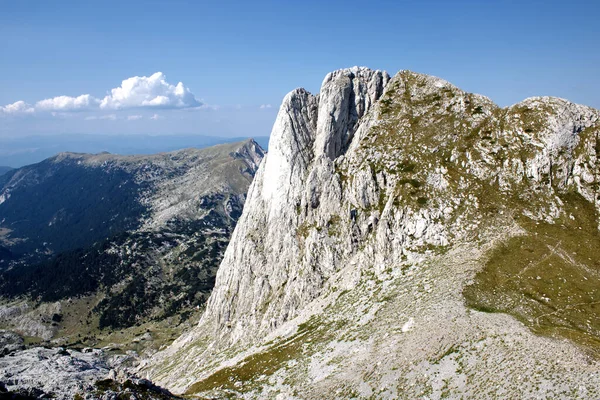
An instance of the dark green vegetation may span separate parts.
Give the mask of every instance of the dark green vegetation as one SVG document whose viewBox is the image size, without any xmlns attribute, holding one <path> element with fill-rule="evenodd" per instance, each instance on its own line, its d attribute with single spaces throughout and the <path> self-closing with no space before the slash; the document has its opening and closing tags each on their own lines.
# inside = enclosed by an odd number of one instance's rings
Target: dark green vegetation
<svg viewBox="0 0 600 400">
<path fill-rule="evenodd" d="M 35 400 L 40 398 L 40 395 L 44 395 L 44 393 L 40 391 L 31 391 L 21 390 L 17 392 L 13 391 L 3 391 L 0 387 L 0 400 Z M 2 385 L 1 381 L 0 385 Z"/>
<path fill-rule="evenodd" d="M 523 217 L 519 223 L 528 230 L 525 235 L 512 238 L 492 252 L 485 268 L 476 275 L 474 283 L 463 290 L 468 305 L 476 309 L 487 312 L 504 312 L 514 315 L 537 333 L 568 338 L 597 352 L 600 347 L 600 235 L 597 228 L 597 216 L 592 205 L 575 193 L 562 197 L 567 209 L 567 215 L 553 224 L 534 222 Z"/>
<path fill-rule="evenodd" d="M 103 298 L 92 310 L 99 315 L 99 328 L 125 328 L 150 319 L 162 319 L 204 304 L 213 286 L 217 267 L 228 243 L 232 227 L 225 217 L 215 212 L 198 221 L 172 223 L 169 228 L 159 232 L 123 233 L 109 240 L 102 241 L 87 249 L 79 249 L 63 253 L 50 260 L 41 263 L 12 269 L 0 274 L 0 292 L 4 297 L 15 298 L 26 296 L 38 302 L 52 302 L 85 296 L 99 292 L 103 294 Z M 171 262 L 165 259 L 165 254 L 179 247 L 183 249 Z M 83 318 L 90 325 L 91 313 Z M 213 200 L 207 200 L 214 207 Z"/>
<path fill-rule="evenodd" d="M 14 257 L 11 251 L 7 248 L 0 245 L 0 268 L 2 268 L 4 263 L 8 263 L 10 261 L 14 259 Z"/>
<path fill-rule="evenodd" d="M 116 234 L 139 226 L 140 217 L 146 212 L 146 208 L 138 201 L 139 194 L 147 185 L 140 183 L 136 183 L 132 175 L 119 168 L 109 170 L 79 166 L 75 159 L 66 159 L 59 162 L 49 159 L 38 164 L 11 171 L 0 177 L 0 193 L 7 188 L 10 193 L 10 199 L 0 204 L 0 215 L 1 227 L 9 231 L 6 240 L 10 241 L 10 250 L 14 257 L 21 258 L 28 263 L 45 260 L 49 255 L 88 246 L 99 240 L 103 240 Z M 2 232 L 0 232 L 0 246 L 2 243 Z"/>
<path fill-rule="evenodd" d="M 245 194 L 263 155 L 262 149 L 252 140 L 199 150 L 191 149 L 148 156 L 93 155 L 65 153 L 37 164 L 18 169 L 0 177 L 0 238 L 0 300 L 6 304 L 27 304 L 24 313 L 38 324 L 52 330 L 47 335 L 67 340 L 69 344 L 89 344 L 95 336 L 114 333 L 126 337 L 121 331 L 131 327 L 136 333 L 146 325 L 154 331 L 181 323 L 202 308 L 214 285 L 215 274 L 243 206 Z M 28 327 L 20 324 L 18 318 L 3 318 L 2 327 L 28 335 Z M 63 311 L 54 312 L 52 306 Z"/>
</svg>

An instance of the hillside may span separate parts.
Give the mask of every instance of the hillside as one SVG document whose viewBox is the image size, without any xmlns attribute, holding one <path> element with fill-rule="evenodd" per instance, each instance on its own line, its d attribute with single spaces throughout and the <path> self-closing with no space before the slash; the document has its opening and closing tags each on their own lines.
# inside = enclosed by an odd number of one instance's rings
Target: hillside
<svg viewBox="0 0 600 400">
<path fill-rule="evenodd" d="M 130 134 L 124 133 L 116 135 L 106 134 L 56 134 L 47 133 L 31 136 L 26 134 L 15 137 L 0 137 L 0 165 L 11 165 L 17 167 L 38 163 L 57 154 L 62 151 L 66 151 L 78 153 L 97 153 L 101 151 L 107 151 L 114 154 L 129 155 L 149 155 L 189 148 L 200 149 L 224 143 L 232 143 L 246 140 L 242 137 L 233 138 L 229 137 L 205 136 L 195 134 L 183 135 L 172 134 L 164 135 Z M 257 143 L 265 149 L 269 137 L 254 137 Z"/>
<path fill-rule="evenodd" d="M 599 366 L 600 323 L 596 312 L 600 283 L 599 245 L 600 179 L 599 111 L 552 97 L 534 97 L 502 109 L 486 97 L 465 92 L 441 79 L 408 71 L 389 77 L 385 72 L 354 68 L 333 72 L 325 77 L 318 97 L 298 88 L 285 97 L 272 132 L 268 152 L 249 190 L 247 202 L 218 271 L 215 286 L 199 324 L 141 366 L 139 371 L 176 393 L 217 397 L 272 398 L 521 398 L 598 397 L 600 391 Z"/>
<path fill-rule="evenodd" d="M 0 262 L 4 270 L 0 275 L 0 294 L 4 302 L 0 307 L 0 326 L 17 331 L 32 342 L 43 341 L 74 346 L 91 346 L 113 342 L 139 349 L 150 346 L 159 346 L 183 328 L 175 328 L 201 309 L 213 286 L 217 268 L 243 206 L 246 192 L 263 156 L 263 150 L 253 140 L 201 149 L 190 149 L 147 156 L 120 156 L 104 153 L 95 155 L 63 153 L 37 164 L 15 170 L 0 178 L 0 225 L 3 256 Z M 130 341 L 136 336 L 140 336 L 154 329 L 143 347 Z M 116 338 L 117 330 L 124 336 Z"/>
<path fill-rule="evenodd" d="M 8 172 L 13 169 L 13 168 L 5 166 L 0 166 L 0 175 L 2 175 Z"/>
</svg>

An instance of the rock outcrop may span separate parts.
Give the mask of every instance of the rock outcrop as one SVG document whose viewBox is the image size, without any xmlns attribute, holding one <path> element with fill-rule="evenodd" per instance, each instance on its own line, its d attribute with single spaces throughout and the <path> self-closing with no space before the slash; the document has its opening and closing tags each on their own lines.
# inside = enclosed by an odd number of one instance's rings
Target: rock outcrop
<svg viewBox="0 0 600 400">
<path fill-rule="evenodd" d="M 96 351 L 86 353 L 58 348 L 54 349 L 36 348 L 27 350 L 15 352 L 0 358 L 0 380 L 8 390 L 24 390 L 33 395 L 54 393 L 61 398 L 71 398 L 75 393 L 93 390 L 93 385 L 95 381 L 106 378 L 109 374 L 110 368 L 103 357 Z"/>
<path fill-rule="evenodd" d="M 0 357 L 0 397 L 20 399 L 52 398 L 68 400 L 73 399 L 100 399 L 105 400 L 121 398 L 152 399 L 160 400 L 177 398 L 166 390 L 156 386 L 149 381 L 120 373 L 118 378 L 114 368 L 126 360 L 128 356 L 108 356 L 100 350 L 92 349 L 84 349 L 84 351 L 69 350 L 62 348 L 41 348 L 37 347 L 21 351 L 13 351 Z"/>
<path fill-rule="evenodd" d="M 288 319 L 293 318 L 302 307 L 317 296 L 328 276 L 335 270 L 338 261 L 333 254 L 324 254 L 324 260 L 313 259 L 318 253 L 308 248 L 319 245 L 317 241 L 305 243 L 303 250 L 298 231 L 303 224 L 312 223 L 312 218 L 319 218 L 323 224 L 340 206 L 342 189 L 336 181 L 333 160 L 345 151 L 354 135 L 359 120 L 381 96 L 389 77 L 385 72 L 357 68 L 330 73 L 324 80 L 321 92 L 318 97 L 301 90 L 294 91 L 285 98 L 273 129 L 270 150 L 266 160 L 257 174 L 259 178 L 248 194 L 249 204 L 242 217 L 242 227 L 234 232 L 232 239 L 236 244 L 228 249 L 218 274 L 218 280 L 229 284 L 217 287 L 202 320 L 214 325 L 216 332 L 225 329 L 231 341 L 237 341 L 250 332 L 259 335 L 270 331 Z"/>
<path fill-rule="evenodd" d="M 150 377 L 179 393 L 244 393 L 248 397 L 289 397 L 312 398 L 453 396 L 458 397 L 565 396 L 573 391 L 585 397 L 600 393 L 600 380 L 590 372 L 599 364 L 586 353 L 599 339 L 599 325 L 589 319 L 586 325 L 564 307 L 557 284 L 571 293 L 581 293 L 587 280 L 597 281 L 598 264 L 567 246 L 568 238 L 581 232 L 592 243 L 597 240 L 600 206 L 599 111 L 555 98 L 531 98 L 503 110 L 484 96 L 467 93 L 441 79 L 403 70 L 391 79 L 385 72 L 354 68 L 328 74 L 317 97 L 300 88 L 286 95 L 273 128 L 269 149 L 248 192 L 248 198 L 217 275 L 216 284 L 200 324 L 142 367 Z M 515 237 L 531 238 L 531 253 L 541 252 L 539 259 L 512 271 L 501 269 L 488 272 L 502 277 L 491 290 L 477 273 L 494 266 L 494 259 L 524 248 L 510 245 Z M 524 279 L 537 285 L 529 292 L 502 292 L 510 280 Z M 517 317 L 536 333 L 572 339 L 568 342 L 537 335 L 511 316 L 488 311 L 502 311 Z M 578 305 L 591 318 L 594 301 L 587 299 Z M 472 298 L 462 292 L 475 284 Z M 578 333 L 569 337 L 564 327 L 569 326 Z M 518 380 L 536 370 L 529 381 Z"/>
</svg>

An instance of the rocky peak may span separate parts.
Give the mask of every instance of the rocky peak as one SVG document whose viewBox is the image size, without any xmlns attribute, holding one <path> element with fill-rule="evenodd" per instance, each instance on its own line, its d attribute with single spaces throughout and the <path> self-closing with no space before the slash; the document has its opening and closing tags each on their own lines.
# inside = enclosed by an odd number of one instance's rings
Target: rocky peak
<svg viewBox="0 0 600 400">
<path fill-rule="evenodd" d="M 521 134 L 529 137 L 540 145 L 545 147 L 550 152 L 556 152 L 563 148 L 571 150 L 577 145 L 581 131 L 593 125 L 598 119 L 598 111 L 589 107 L 576 104 L 564 99 L 546 96 L 544 97 L 531 97 L 508 108 L 507 112 L 513 119 L 520 120 L 522 130 Z"/>
<path fill-rule="evenodd" d="M 257 173 L 258 183 L 251 186 L 248 196 L 253 204 L 253 210 L 245 210 L 244 215 L 254 221 L 241 230 L 236 230 L 234 237 L 239 237 L 239 247 L 229 247 L 219 273 L 225 275 L 233 274 L 228 279 L 243 280 L 252 287 L 251 291 L 257 295 L 251 298 L 236 296 L 228 289 L 213 296 L 204 319 L 215 318 L 218 329 L 231 325 L 232 320 L 237 321 L 234 338 L 247 329 L 246 325 L 262 325 L 262 329 L 268 330 L 292 316 L 298 308 L 314 297 L 319 291 L 323 283 L 321 274 L 305 274 L 294 267 L 294 263 L 303 256 L 297 242 L 296 230 L 299 223 L 299 210 L 316 208 L 321 203 L 321 196 L 329 196 L 328 202 L 334 202 L 341 194 L 339 187 L 330 185 L 333 162 L 347 147 L 361 118 L 369 111 L 383 93 L 385 85 L 390 77 L 384 72 L 355 67 L 334 72 L 326 77 L 319 95 L 315 96 L 302 89 L 296 89 L 285 97 L 272 130 L 268 153 L 263 164 Z M 255 253 L 257 259 L 250 263 L 243 262 L 243 269 L 229 267 L 244 259 L 251 260 L 242 254 Z M 284 296 L 286 305 L 280 307 L 268 299 L 276 294 Z M 273 318 L 264 320 L 257 311 L 265 306 L 271 310 Z M 244 280 L 242 269 L 257 277 L 254 282 Z M 259 252 L 262 247 L 262 242 L 280 251 Z M 224 299 L 233 295 L 233 303 Z M 239 315 L 245 322 L 237 320 Z M 337 187 L 337 192 L 331 193 Z"/>
<path fill-rule="evenodd" d="M 285 97 L 273 128 L 270 139 L 268 160 L 265 164 L 266 184 L 263 188 L 263 194 L 265 198 L 273 197 L 275 190 L 290 186 L 291 182 L 304 180 L 308 165 L 316 158 L 324 156 L 332 161 L 345 151 L 351 140 L 360 120 L 380 97 L 390 77 L 385 71 L 374 71 L 364 67 L 354 67 L 329 73 L 324 80 L 319 95 L 315 96 L 303 89 L 296 89 Z M 277 191 L 282 198 L 290 198 L 289 192 L 284 189 Z"/>
<path fill-rule="evenodd" d="M 260 190 L 264 200 L 272 199 L 276 203 L 292 196 L 288 191 L 291 182 L 303 179 L 305 172 L 313 157 L 313 146 L 316 128 L 318 99 L 303 89 L 295 89 L 284 98 L 275 122 L 269 142 L 269 152 L 262 167 L 266 178 Z"/>
<path fill-rule="evenodd" d="M 579 205 L 589 212 L 585 218 L 597 226 L 600 209 L 598 147 L 599 111 L 554 98 L 534 98 L 504 109 L 483 96 L 465 92 L 442 79 L 403 70 L 391 79 L 383 72 L 354 67 L 327 75 L 317 97 L 299 88 L 285 97 L 274 125 L 268 152 L 249 190 L 248 199 L 217 274 L 216 285 L 198 327 L 156 358 L 161 360 L 152 376 L 174 388 L 187 389 L 192 382 L 187 377 L 216 371 L 221 348 L 234 352 L 248 349 L 269 335 L 282 335 L 282 349 L 306 333 L 308 317 L 331 323 L 314 337 L 315 341 L 331 339 L 325 347 L 315 347 L 309 365 L 326 346 L 335 347 L 338 328 L 361 338 L 377 336 L 382 357 L 392 348 L 400 354 L 406 341 L 402 335 L 414 329 L 412 316 L 399 325 L 396 316 L 409 310 L 435 329 L 422 329 L 414 334 L 419 344 L 436 342 L 450 330 L 458 335 L 450 347 L 481 336 L 471 314 L 465 309 L 461 291 L 486 257 L 482 248 L 527 231 L 537 237 L 536 227 L 546 224 L 568 227 L 580 223 Z M 409 375 L 410 365 L 422 364 L 423 347 L 419 352 L 399 355 L 382 374 L 401 368 Z M 451 303 L 457 328 L 442 326 L 444 318 L 436 312 Z M 395 330 L 377 323 L 374 313 L 387 308 Z M 224 365 L 252 362 L 252 358 L 223 359 Z M 545 347 L 533 339 L 525 346 L 534 353 Z M 403 288 L 392 295 L 378 295 L 394 285 Z M 484 335 L 492 341 L 501 336 L 492 328 Z M 430 276 L 434 263 L 438 268 L 434 288 Z M 474 256 L 468 263 L 456 258 L 468 252 Z M 344 317 L 335 314 L 341 303 L 346 305 Z M 366 350 L 359 356 L 369 361 L 373 354 Z M 370 366 L 360 371 L 363 377 L 369 375 Z M 574 197 L 574 206 L 565 203 L 568 196 Z M 367 329 L 372 322 L 379 330 Z M 368 349 L 373 343 L 360 342 Z M 359 386 L 357 377 L 350 385 Z"/>
<path fill-rule="evenodd" d="M 352 138 L 359 120 L 366 114 L 382 94 L 386 85 L 390 78 L 385 71 L 375 71 L 362 67 L 354 67 L 354 68 L 339 70 L 327 75 L 322 84 L 319 96 L 318 118 L 315 145 L 315 156 L 324 155 L 333 160 L 344 152 Z"/>
<path fill-rule="evenodd" d="M 253 174 L 254 174 L 263 158 L 265 154 L 264 150 L 254 139 L 250 139 L 246 141 L 241 143 L 240 147 L 232 152 L 234 158 L 240 158 L 248 162 L 251 168 Z"/>
<path fill-rule="evenodd" d="M 206 320 L 215 317 L 218 331 L 227 326 L 235 339 L 242 332 L 269 331 L 291 317 L 319 292 L 339 263 L 354 254 L 373 229 L 380 229 L 379 250 L 372 252 L 374 259 L 386 265 L 424 246 L 440 246 L 467 233 L 460 223 L 463 218 L 476 220 L 477 206 L 491 200 L 485 196 L 478 198 L 472 195 L 488 186 L 500 185 L 499 197 L 516 195 L 526 201 L 520 204 L 526 214 L 550 219 L 537 202 L 542 198 L 551 211 L 558 207 L 551 182 L 557 183 L 557 190 L 581 179 L 571 172 L 581 167 L 581 176 L 594 176 L 595 161 L 586 159 L 576 160 L 572 151 L 583 137 L 595 140 L 595 135 L 579 135 L 596 122 L 598 111 L 553 98 L 530 99 L 503 110 L 484 96 L 468 93 L 439 78 L 402 70 L 392 79 L 384 72 L 355 67 L 330 73 L 324 80 L 318 97 L 299 89 L 286 96 L 273 129 L 269 153 L 250 190 L 250 198 L 219 272 L 229 284 L 234 280 L 237 294 L 231 297 L 224 296 L 218 283 L 205 316 Z M 349 222 L 347 238 L 331 242 L 320 233 L 340 220 Z M 451 214 L 460 210 L 463 201 L 469 204 L 453 229 L 448 222 Z M 594 196 L 586 185 L 580 185 L 582 195 L 593 202 Z M 402 232 L 393 247 L 389 244 L 391 231 Z M 553 159 L 549 154 L 556 145 L 565 149 Z M 544 184 L 531 193 L 529 180 Z M 588 148 L 582 153 L 595 157 Z M 249 268 L 251 279 L 243 270 Z"/>
</svg>

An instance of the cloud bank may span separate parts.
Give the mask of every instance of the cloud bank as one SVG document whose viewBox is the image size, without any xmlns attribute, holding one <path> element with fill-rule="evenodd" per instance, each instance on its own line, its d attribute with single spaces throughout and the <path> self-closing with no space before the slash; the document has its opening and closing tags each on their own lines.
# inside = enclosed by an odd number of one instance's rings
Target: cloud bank
<svg viewBox="0 0 600 400">
<path fill-rule="evenodd" d="M 33 106 L 23 101 L 19 101 L 0 107 L 0 114 L 11 115 L 29 115 L 41 112 L 66 112 L 106 110 L 143 109 L 186 109 L 199 107 L 203 105 L 187 87 L 181 81 L 175 85 L 169 83 L 162 72 L 157 72 L 149 76 L 136 76 L 123 80 L 120 86 L 110 90 L 104 98 L 97 98 L 89 94 L 85 94 L 75 97 L 63 95 L 39 101 Z"/>
<path fill-rule="evenodd" d="M 77 111 L 88 110 L 98 105 L 98 100 L 88 94 L 84 94 L 77 97 L 61 96 L 43 100 L 37 102 L 35 106 L 35 111 Z"/>
<path fill-rule="evenodd" d="M 7 114 L 29 114 L 35 111 L 33 107 L 27 103 L 23 101 L 17 101 L 17 102 L 4 106 L 0 106 L 0 113 Z"/>
<path fill-rule="evenodd" d="M 158 72 L 148 77 L 135 77 L 129 78 L 123 81 L 120 87 L 115 88 L 100 102 L 100 109 L 148 108 L 187 108 L 198 107 L 202 105 L 196 98 L 189 89 L 180 82 L 176 85 L 169 84 L 166 80 L 165 76 L 162 72 Z"/>
</svg>

